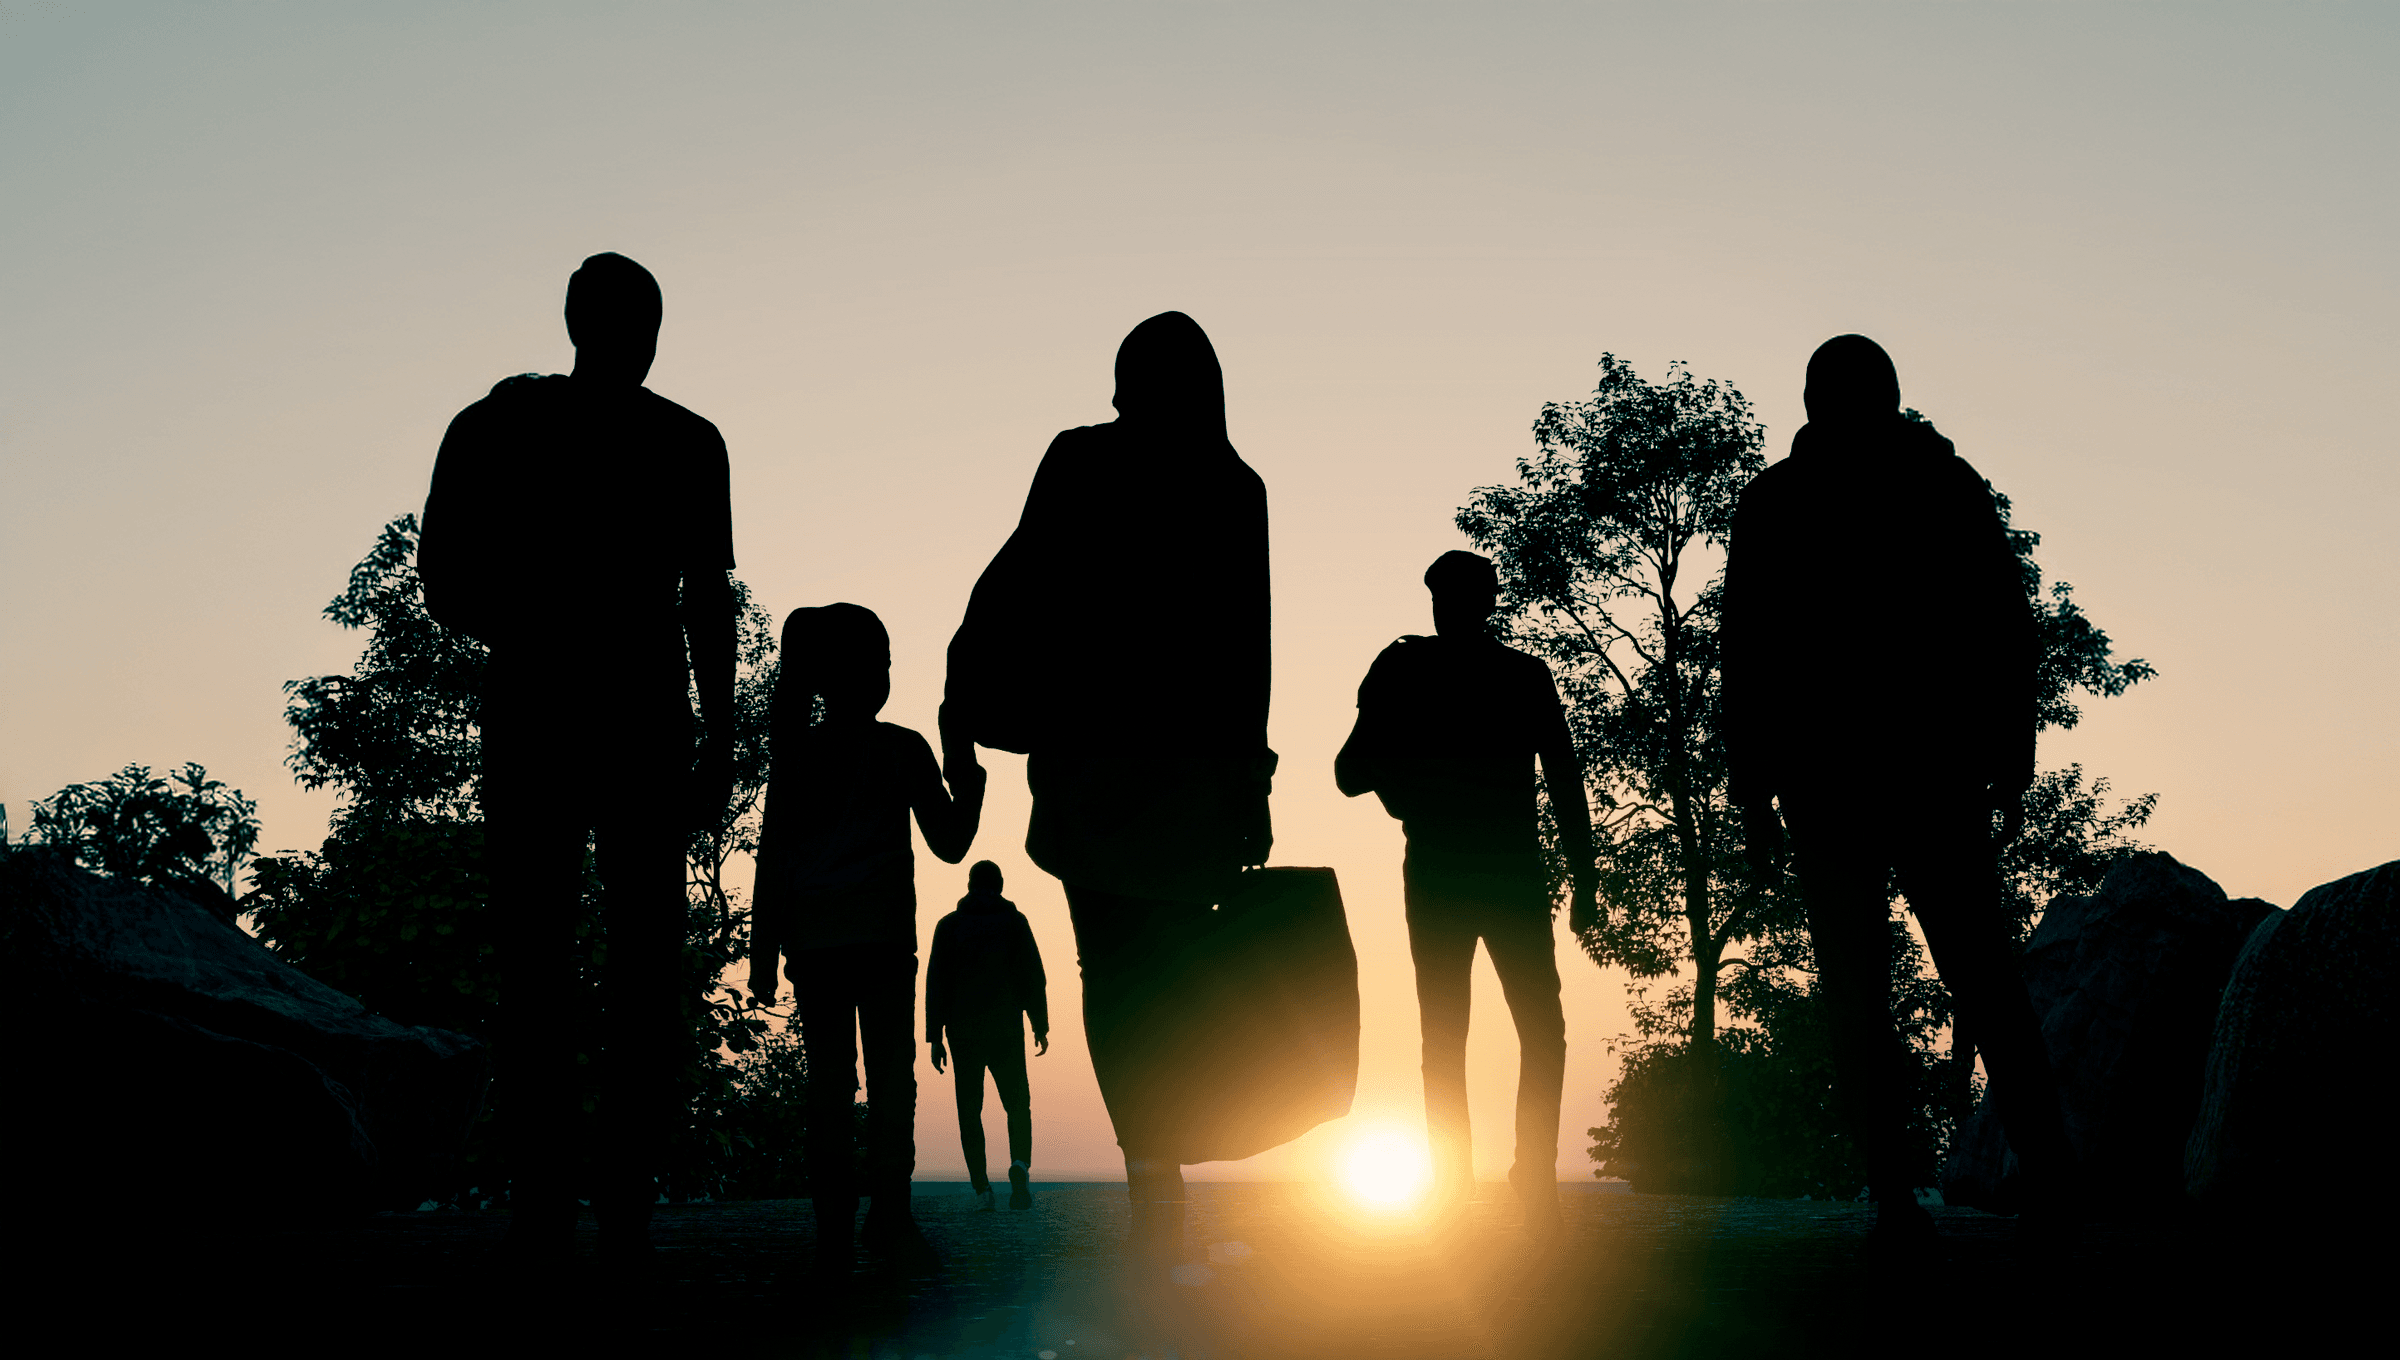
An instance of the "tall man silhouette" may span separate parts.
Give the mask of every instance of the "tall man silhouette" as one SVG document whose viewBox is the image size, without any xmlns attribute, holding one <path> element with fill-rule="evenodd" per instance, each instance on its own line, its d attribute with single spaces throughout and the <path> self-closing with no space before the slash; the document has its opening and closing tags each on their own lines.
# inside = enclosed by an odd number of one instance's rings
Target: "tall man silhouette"
<svg viewBox="0 0 2400 1360">
<path fill-rule="evenodd" d="M 1548 1233 L 1558 1222 L 1555 1161 L 1565 1052 L 1564 1023 L 1531 773 L 1539 758 L 1573 885 L 1572 927 L 1597 923 L 1594 862 L 1582 776 L 1553 678 L 1542 661 L 1502 644 L 1491 632 L 1499 581 L 1489 559 L 1455 550 L 1436 560 L 1423 578 L 1433 597 L 1436 637 L 1404 636 L 1379 655 L 1359 689 L 1357 724 L 1336 760 L 1336 783 L 1347 797 L 1374 791 L 1406 832 L 1405 902 L 1420 1008 L 1424 1095 L 1435 1164 L 1437 1202 L 1453 1207 L 1472 1191 L 1472 1171 L 1465 1066 L 1473 955 L 1479 938 L 1492 956 L 1521 1046 L 1512 1182 L 1533 1232 Z"/>
<path fill-rule="evenodd" d="M 1829 339 L 1808 361 L 1805 402 L 1810 422 L 1795 435 L 1791 456 L 1765 469 L 1743 492 L 1731 532 L 1721 626 L 1723 707 L 1730 782 L 1760 874 L 1770 874 L 1787 826 L 1835 1041 L 1837 1088 L 1879 1202 L 1877 1241 L 1899 1246 L 1931 1234 L 1931 1221 L 1915 1204 L 1901 1142 L 1900 1049 L 1890 1013 L 1889 890 L 1905 895 L 1968 1029 L 1979 1038 L 2004 1123 L 2037 1203 L 2060 1194 L 2072 1169 L 2052 1073 L 1999 908 L 1996 852 L 2022 825 L 2022 794 L 2033 779 L 2038 643 L 2030 605 L 1989 486 L 1931 426 L 1902 416 L 1896 373 L 1886 352 L 1862 335 Z"/>
<path fill-rule="evenodd" d="M 590 256 L 568 281 L 564 320 L 577 352 L 572 375 L 510 377 L 455 418 L 440 446 L 418 556 L 429 612 L 491 646 L 481 713 L 484 811 L 502 990 L 498 1040 L 511 1194 L 510 1249 L 551 1258 L 568 1250 L 577 1204 L 574 1057 L 590 1040 L 573 1031 L 577 919 L 587 838 L 595 841 L 608 941 L 601 995 L 600 1183 L 592 1188 L 604 1254 L 624 1260 L 643 1256 L 659 1161 L 675 1112 L 674 1069 L 689 1041 L 683 993 L 684 851 L 691 829 L 720 815 L 728 800 L 735 650 L 728 458 L 714 425 L 641 386 L 654 359 L 663 301 L 655 279 L 637 263 L 613 253 Z M 690 691 L 696 684 L 705 734 L 696 765 Z"/>
</svg>

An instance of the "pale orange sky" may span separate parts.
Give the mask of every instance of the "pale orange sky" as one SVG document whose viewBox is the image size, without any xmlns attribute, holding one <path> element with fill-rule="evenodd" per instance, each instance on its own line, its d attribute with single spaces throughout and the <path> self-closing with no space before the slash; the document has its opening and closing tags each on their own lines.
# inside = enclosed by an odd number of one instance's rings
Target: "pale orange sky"
<svg viewBox="0 0 2400 1360">
<path fill-rule="evenodd" d="M 1352 906 L 1368 1030 L 1357 1116 L 1222 1175 L 1307 1175 L 1365 1123 L 1416 1123 L 1415 1014 L 1398 906 L 1398 827 L 1330 783 L 1360 673 L 1392 636 L 1428 627 L 1419 577 L 1471 488 L 1508 477 L 1541 402 L 1585 394 L 1602 351 L 1734 382 L 1755 402 L 1776 457 L 1798 422 L 1801 363 L 1826 335 L 1863 330 L 1894 352 L 1905 391 L 2046 537 L 2039 557 L 2121 644 L 2163 674 L 2042 750 L 2163 798 L 2147 837 L 2237 892 L 2278 901 L 2400 853 L 2396 470 L 2385 395 L 2395 353 L 2395 19 L 2383 8 L 1421 7 L 542 7 L 10 7 L 0 11 L 0 477 L 0 795 L 21 832 L 29 800 L 125 764 L 199 761 L 260 800 L 267 848 L 315 845 L 332 802 L 290 785 L 280 684 L 349 666 L 360 644 L 317 613 L 388 517 L 419 506 L 443 424 L 503 374 L 571 362 L 557 310 L 565 276 L 585 253 L 615 248 L 656 270 L 668 305 L 654 388 L 718 422 L 732 448 L 740 571 L 772 612 L 844 598 L 877 608 L 895 635 L 894 722 L 931 728 L 943 646 L 1054 430 L 1106 418 L 1114 343 L 1144 315 L 1180 307 L 1210 329 L 1225 363 L 1233 440 L 1268 484 L 1274 529 L 1278 862 L 1334 864 Z M 1021 767 L 1000 756 L 980 855 L 1001 861 L 1050 961 L 1059 1043 L 1034 1065 L 1039 1175 L 1115 1174 L 1117 1163 L 1081 1045 L 1064 900 L 1024 859 Z M 1562 953 L 1571 1035 L 1561 1177 L 1582 1178 L 1625 981 Z M 1481 963 L 1473 1093 L 1481 1174 L 1503 1171 L 1514 1043 Z M 958 1171 L 947 1080 L 922 1069 L 921 1174 Z M 962 891 L 963 872 L 920 857 L 923 929 Z"/>
</svg>

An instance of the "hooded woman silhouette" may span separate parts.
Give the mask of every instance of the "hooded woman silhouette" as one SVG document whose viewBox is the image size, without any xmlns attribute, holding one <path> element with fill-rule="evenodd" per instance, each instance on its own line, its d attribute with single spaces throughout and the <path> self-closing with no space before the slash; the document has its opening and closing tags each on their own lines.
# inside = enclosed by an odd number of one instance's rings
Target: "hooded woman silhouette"
<svg viewBox="0 0 2400 1360">
<path fill-rule="evenodd" d="M 1097 1076 L 1127 1162 L 1138 1249 L 1170 1252 L 1181 1234 L 1181 1163 L 1204 1159 L 1191 1137 L 1193 1088 L 1164 1056 L 1189 1050 L 1194 1016 L 1171 979 L 1206 962 L 1185 957 L 1248 865 L 1263 864 L 1271 840 L 1266 799 L 1275 757 L 1266 745 L 1270 653 L 1267 518 L 1264 485 L 1226 440 L 1222 373 L 1208 337 L 1188 315 L 1169 311 L 1140 323 L 1116 356 L 1116 421 L 1059 433 L 1040 464 L 1018 527 L 979 580 L 951 649 L 942 723 L 946 760 L 971 762 L 974 743 L 1025 753 L 1034 802 L 1027 853 L 1065 884 L 1082 968 L 1085 1022 Z"/>
</svg>

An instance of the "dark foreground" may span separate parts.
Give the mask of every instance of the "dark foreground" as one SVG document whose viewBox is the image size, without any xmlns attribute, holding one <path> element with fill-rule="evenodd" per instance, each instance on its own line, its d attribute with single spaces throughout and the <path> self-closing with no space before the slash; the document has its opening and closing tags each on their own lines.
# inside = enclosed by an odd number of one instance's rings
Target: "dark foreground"
<svg viewBox="0 0 2400 1360">
<path fill-rule="evenodd" d="M 1504 1187 L 1489 1187 L 1459 1232 L 1439 1241 L 1409 1222 L 1358 1212 L 1321 1186 L 1276 1184 L 1194 1184 L 1192 1264 L 1171 1275 L 1125 1268 L 1115 1249 L 1128 1224 L 1122 1185 L 1038 1185 L 1032 1212 L 975 1213 L 962 1185 L 919 1185 L 916 1213 L 945 1260 L 938 1270 L 912 1277 L 863 1255 L 853 1274 L 828 1284 L 811 1280 L 812 1212 L 797 1200 L 660 1208 L 657 1259 L 646 1286 L 601 1271 L 587 1220 L 575 1269 L 558 1282 L 510 1278 L 492 1263 L 504 1218 L 440 1213 L 385 1215 L 333 1225 L 216 1232 L 192 1217 L 119 1240 L 107 1231 L 18 1275 L 24 1302 L 79 1317 L 73 1332 L 105 1353 L 149 1330 L 188 1341 L 239 1339 L 254 1354 L 672 1351 L 713 1356 L 1024 1357 L 1028 1360 L 1230 1357 L 1741 1356 L 1774 1354 L 2217 1353 L 2374 1324 L 2389 1280 L 2371 1265 L 2355 1274 L 2369 1296 L 2288 1264 L 2287 1243 L 2237 1248 L 2199 1224 L 2086 1227 L 2055 1255 L 2019 1241 L 2015 1222 L 1964 1209 L 1937 1209 L 1942 1249 L 1898 1264 L 1861 1260 L 1868 1205 L 1637 1195 L 1566 1186 L 1566 1233 L 1545 1249 L 1517 1232 Z"/>
</svg>

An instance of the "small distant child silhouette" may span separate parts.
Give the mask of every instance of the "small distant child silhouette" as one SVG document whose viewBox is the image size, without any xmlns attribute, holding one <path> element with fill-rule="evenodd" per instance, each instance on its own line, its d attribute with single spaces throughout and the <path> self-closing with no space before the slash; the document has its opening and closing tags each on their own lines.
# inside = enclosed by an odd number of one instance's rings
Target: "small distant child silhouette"
<svg viewBox="0 0 2400 1360">
<path fill-rule="evenodd" d="M 815 1190 L 819 1264 L 826 1269 L 848 1269 L 858 1192 L 851 1144 L 859 1051 L 863 1048 L 868 1102 L 867 1192 L 872 1202 L 862 1236 L 868 1248 L 922 1265 L 933 1256 L 909 1209 L 915 1099 L 913 1044 L 917 931 L 909 816 L 913 810 L 929 849 L 947 863 L 962 860 L 977 831 L 983 793 L 981 770 L 962 771 L 953 796 L 925 739 L 915 731 L 875 719 L 891 693 L 889 636 L 873 612 L 852 603 L 794 610 L 783 627 L 781 670 L 771 716 L 771 771 L 757 875 L 751 989 L 762 1004 L 775 999 L 778 954 L 787 960 L 810 1078 L 807 1157 Z"/>
<path fill-rule="evenodd" d="M 985 1072 L 988 1067 L 1005 1111 L 1010 1158 L 1011 1210 L 1030 1209 L 1029 1172 L 1031 1144 L 1030 1100 L 1024 1049 L 1024 1021 L 1030 1019 L 1038 1055 L 1047 1052 L 1046 980 L 1037 944 L 1025 917 L 1002 895 L 1000 867 L 987 859 L 970 866 L 968 894 L 936 925 L 926 977 L 926 1034 L 936 1072 L 953 1062 L 962 1147 L 980 1209 L 990 1211 L 996 1206 L 987 1174 L 982 1116 Z"/>
</svg>

